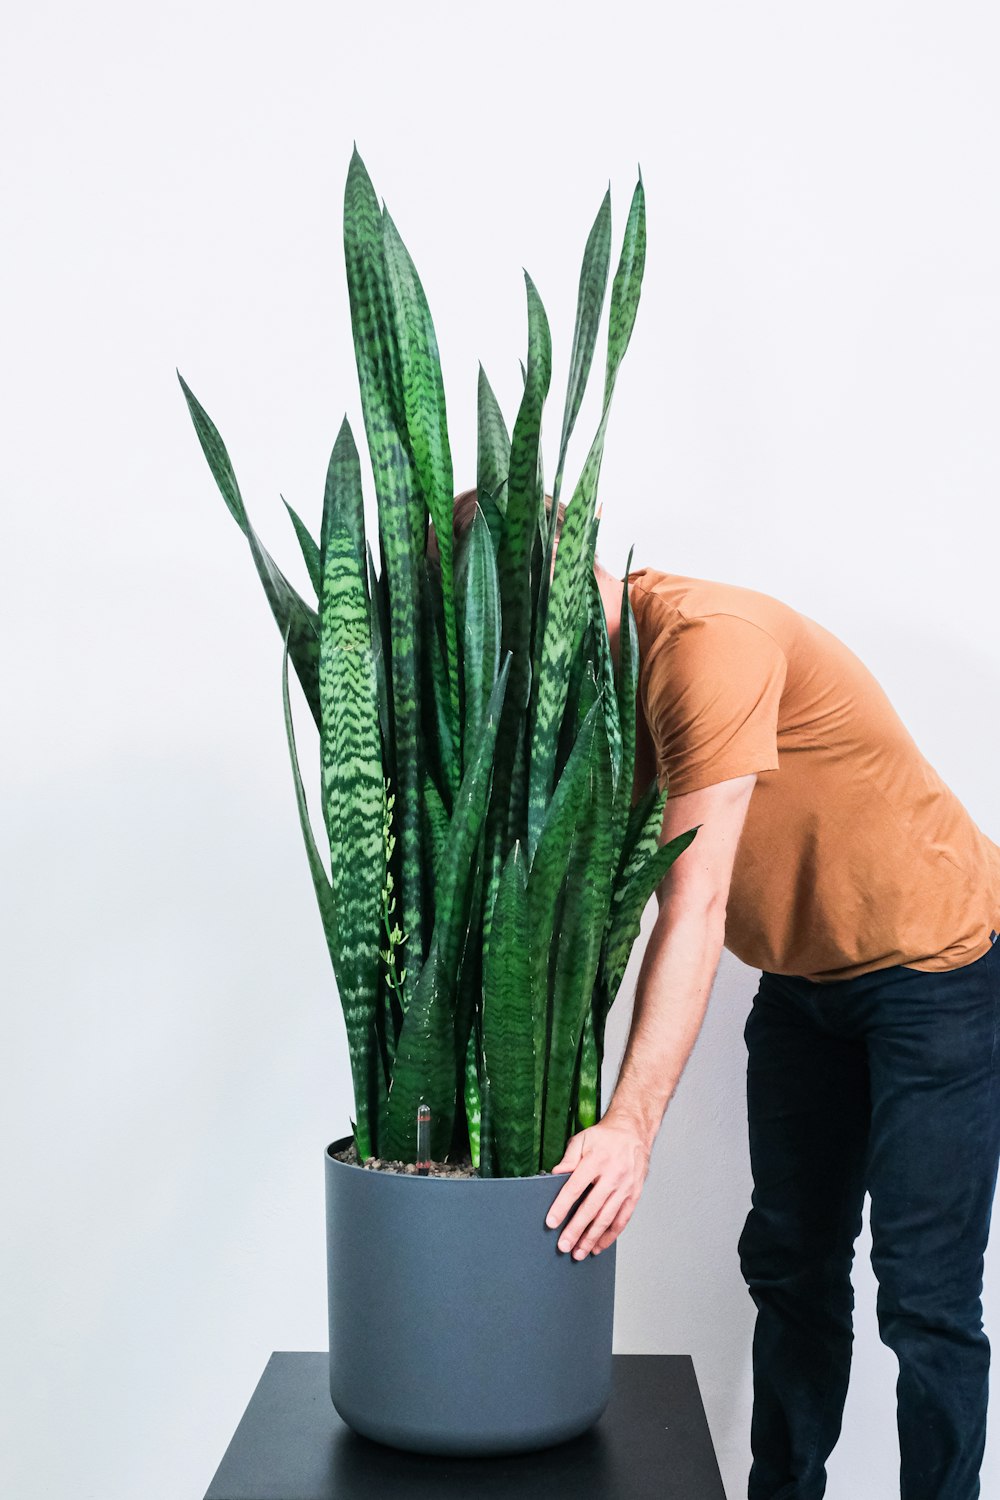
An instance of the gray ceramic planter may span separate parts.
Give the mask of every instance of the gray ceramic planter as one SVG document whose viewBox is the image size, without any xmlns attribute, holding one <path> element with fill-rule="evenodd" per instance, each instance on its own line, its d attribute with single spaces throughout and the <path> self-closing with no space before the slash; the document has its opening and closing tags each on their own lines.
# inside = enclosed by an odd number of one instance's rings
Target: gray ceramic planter
<svg viewBox="0 0 1000 1500">
<path fill-rule="evenodd" d="M 333 1159 L 352 1142 L 349 1135 L 328 1145 L 325 1155 L 331 1398 L 338 1413 L 355 1432 L 398 1448 L 441 1455 L 492 1455 L 540 1449 L 580 1435 L 598 1419 L 610 1398 L 616 1245 L 579 1261 L 556 1248 L 559 1230 L 547 1229 L 544 1216 L 568 1174 L 512 1178 L 445 1178 L 369 1170 Z"/>
</svg>

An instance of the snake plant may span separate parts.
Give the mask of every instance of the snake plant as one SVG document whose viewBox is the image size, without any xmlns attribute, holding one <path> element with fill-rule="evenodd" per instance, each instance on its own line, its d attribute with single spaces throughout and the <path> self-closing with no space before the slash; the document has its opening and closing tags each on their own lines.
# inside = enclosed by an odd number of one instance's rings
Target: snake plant
<svg viewBox="0 0 1000 1500">
<path fill-rule="evenodd" d="M 625 576 L 622 592 L 618 662 L 613 661 L 594 565 L 597 490 L 612 392 L 635 320 L 646 253 L 644 191 L 639 172 L 611 291 L 602 415 L 571 499 L 556 525 L 566 452 L 587 384 L 606 292 L 611 252 L 610 186 L 586 243 L 553 493 L 545 494 L 540 423 L 551 376 L 550 327 L 536 287 L 525 270 L 528 335 L 522 395 L 511 435 L 480 363 L 478 379 L 477 511 L 471 528 L 453 536 L 453 472 L 438 342 L 420 278 L 384 202 L 381 208 L 355 144 L 345 186 L 343 236 L 354 346 L 378 515 L 379 568 L 366 532 L 359 453 L 345 414 L 328 464 L 318 540 L 286 501 L 314 599 L 303 598 L 258 540 L 219 431 L 177 371 L 198 438 L 223 498 L 244 535 L 282 638 L 283 707 L 299 820 L 346 1025 L 356 1116 L 351 1122 L 358 1156 L 415 1161 L 417 1109 L 430 1106 L 433 1158 L 469 1153 L 480 1175 L 517 1176 L 552 1169 L 571 1134 L 601 1117 L 600 1082 L 606 1023 L 649 896 L 696 830 L 659 845 L 666 794 L 655 777 L 633 805 L 639 643 Z M 329 861 L 318 849 L 298 761 L 289 692 L 290 660 L 319 733 L 321 808 Z"/>
</svg>

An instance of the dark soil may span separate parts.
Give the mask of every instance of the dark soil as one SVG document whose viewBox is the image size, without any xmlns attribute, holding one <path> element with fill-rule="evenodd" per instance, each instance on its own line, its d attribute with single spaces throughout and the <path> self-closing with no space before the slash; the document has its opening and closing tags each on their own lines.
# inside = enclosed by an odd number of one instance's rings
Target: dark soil
<svg viewBox="0 0 1000 1500">
<path fill-rule="evenodd" d="M 355 1145 L 353 1141 L 346 1149 L 332 1153 L 334 1159 L 367 1169 L 386 1171 L 415 1175 L 429 1175 L 447 1177 L 477 1177 L 479 1174 L 468 1155 L 456 1162 L 444 1161 L 430 1161 L 427 1174 L 418 1174 L 416 1164 L 371 1157 L 359 1161 Z"/>
<path fill-rule="evenodd" d="M 367 1169 L 394 1172 L 413 1175 L 422 1175 L 446 1177 L 479 1177 L 478 1171 L 474 1166 L 469 1154 L 455 1162 L 447 1161 L 430 1161 L 427 1174 L 418 1174 L 416 1164 L 401 1161 L 369 1157 L 359 1161 L 354 1141 L 344 1150 L 331 1153 L 335 1160 Z"/>
</svg>

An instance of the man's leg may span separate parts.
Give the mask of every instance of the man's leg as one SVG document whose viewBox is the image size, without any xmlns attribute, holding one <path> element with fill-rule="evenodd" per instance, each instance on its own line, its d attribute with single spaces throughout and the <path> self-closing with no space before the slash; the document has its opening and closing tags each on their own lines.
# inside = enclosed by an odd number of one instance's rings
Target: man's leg
<svg viewBox="0 0 1000 1500">
<path fill-rule="evenodd" d="M 822 998 L 822 987 L 805 980 L 764 973 L 745 1030 L 748 1053 L 747 1094 L 753 1188 L 752 1205 L 739 1241 L 741 1268 L 757 1310 L 752 1352 L 754 1391 L 751 1437 L 753 1460 L 748 1487 L 749 1500 L 820 1500 L 826 1489 L 825 1462 L 839 1435 L 851 1361 L 853 1296 L 850 1274 L 863 1206 L 863 1175 L 869 1124 L 868 1068 L 864 1040 L 836 1034 L 827 1023 L 841 1013 L 838 998 Z"/>
<path fill-rule="evenodd" d="M 974 964 L 938 973 L 894 969 L 886 987 L 872 991 L 867 1037 L 872 1091 L 872 1122 L 867 1185 L 871 1194 L 872 1261 L 879 1283 L 877 1307 L 881 1338 L 898 1356 L 897 1406 L 902 1500 L 976 1500 L 985 1441 L 990 1345 L 982 1326 L 982 1277 L 1000 1149 L 1000 946 L 999 942 Z"/>
</svg>

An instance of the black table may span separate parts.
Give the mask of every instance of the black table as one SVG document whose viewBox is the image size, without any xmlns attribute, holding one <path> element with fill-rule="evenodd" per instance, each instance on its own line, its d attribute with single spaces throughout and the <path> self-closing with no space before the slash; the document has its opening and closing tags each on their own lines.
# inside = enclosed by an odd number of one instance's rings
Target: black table
<svg viewBox="0 0 1000 1500">
<path fill-rule="evenodd" d="M 357 1435 L 342 1421 L 331 1402 L 328 1383 L 329 1355 L 325 1352 L 273 1352 L 203 1500 L 432 1500 L 570 1500 L 726 1500 L 690 1355 L 613 1355 L 613 1393 L 604 1414 L 589 1432 L 554 1447 L 516 1456 L 447 1458 L 399 1451 Z"/>
</svg>

